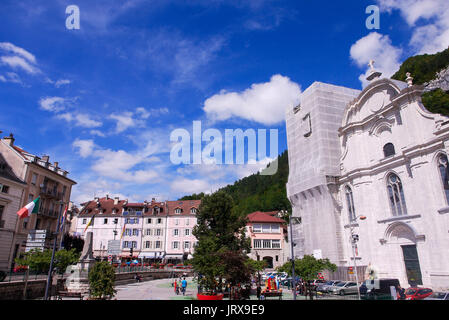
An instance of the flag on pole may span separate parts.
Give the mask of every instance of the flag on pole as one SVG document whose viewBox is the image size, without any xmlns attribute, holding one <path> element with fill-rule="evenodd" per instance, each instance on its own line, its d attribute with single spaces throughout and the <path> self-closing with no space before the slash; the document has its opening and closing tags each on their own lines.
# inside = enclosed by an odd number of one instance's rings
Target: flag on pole
<svg viewBox="0 0 449 320">
<path fill-rule="evenodd" d="M 89 222 L 83 232 L 84 233 L 92 223 L 94 219 L 96 214 L 94 214 Z"/>
<path fill-rule="evenodd" d="M 68 206 L 67 204 L 64 211 L 64 212 L 61 218 L 60 226 L 60 230 L 63 230 L 64 222 L 67 214 Z"/>
<path fill-rule="evenodd" d="M 126 221 L 125 224 L 124 224 L 120 239 L 122 239 L 123 236 L 125 231 L 126 225 Z"/>
<path fill-rule="evenodd" d="M 38 213 L 39 207 L 40 197 L 37 198 L 18 211 L 17 213 L 20 219 L 22 219 L 28 217 L 32 213 Z"/>
</svg>

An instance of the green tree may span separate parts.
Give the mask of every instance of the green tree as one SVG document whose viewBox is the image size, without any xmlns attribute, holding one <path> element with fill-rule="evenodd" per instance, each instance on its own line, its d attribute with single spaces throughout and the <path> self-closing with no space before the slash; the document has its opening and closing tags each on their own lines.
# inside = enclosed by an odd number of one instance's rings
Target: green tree
<svg viewBox="0 0 449 320">
<path fill-rule="evenodd" d="M 37 249 L 34 249 L 22 254 L 22 255 L 14 261 L 19 265 L 26 265 L 30 267 L 30 271 L 34 271 L 38 273 L 44 273 L 48 272 L 50 265 L 51 260 L 52 250 L 48 249 L 41 251 Z M 63 274 L 68 266 L 77 262 L 80 255 L 75 249 L 69 250 L 62 249 L 55 253 L 54 268 L 59 274 Z"/>
<path fill-rule="evenodd" d="M 445 92 L 441 89 L 437 89 L 432 91 L 424 93 L 422 96 L 422 101 L 427 110 L 433 113 L 439 113 L 446 116 L 449 116 L 449 92 Z"/>
<path fill-rule="evenodd" d="M 66 250 L 64 249 L 60 250 L 55 253 L 55 264 L 56 272 L 63 275 L 66 269 L 69 265 L 72 265 L 78 262 L 80 255 L 80 253 L 74 248 L 70 250 Z"/>
<path fill-rule="evenodd" d="M 33 249 L 29 251 L 24 253 L 23 253 L 17 258 L 15 260 L 16 264 L 21 265 L 28 266 L 30 270 L 39 273 L 43 273 L 48 272 L 50 265 L 52 251 L 48 249 L 41 251 L 38 249 Z"/>
<path fill-rule="evenodd" d="M 311 255 L 304 255 L 303 259 L 295 259 L 295 275 L 301 277 L 304 281 L 308 281 L 312 280 L 317 279 L 319 273 L 325 270 L 334 271 L 336 270 L 337 266 L 329 261 L 327 258 L 323 259 L 317 259 Z M 289 261 L 277 268 L 281 272 L 286 272 L 290 276 L 292 276 L 292 268 L 291 261 Z"/>
<path fill-rule="evenodd" d="M 261 284 L 261 277 L 260 272 L 264 270 L 267 266 L 267 261 L 263 260 L 259 260 L 259 261 L 252 259 L 248 259 L 247 264 L 249 264 L 252 270 L 253 270 L 253 274 L 257 273 L 257 277 L 259 285 Z"/>
<path fill-rule="evenodd" d="M 317 259 L 311 255 L 304 255 L 303 259 L 295 259 L 295 276 L 301 277 L 306 283 L 311 280 L 317 279 L 319 273 L 325 270 L 334 271 L 337 269 L 337 266 L 329 261 L 327 258 L 323 259 Z M 289 276 L 292 276 L 292 267 L 291 260 L 283 265 L 277 268 L 278 271 L 288 273 Z M 307 284 L 305 288 L 306 290 L 305 295 L 307 296 L 309 289 Z M 310 297 L 312 300 L 312 292 L 310 292 Z"/>
<path fill-rule="evenodd" d="M 115 271 L 113 267 L 105 261 L 95 263 L 95 264 L 89 272 L 89 281 L 91 293 L 91 296 L 102 299 L 111 298 L 115 295 L 116 291 L 114 288 L 115 278 Z"/>
<path fill-rule="evenodd" d="M 73 236 L 68 233 L 65 233 L 64 236 L 63 241 L 63 245 L 66 250 L 69 250 L 74 249 L 78 252 L 81 253 L 84 246 L 84 240 L 80 237 Z"/>
<path fill-rule="evenodd" d="M 204 196 L 197 215 L 197 224 L 193 230 L 193 234 L 198 240 L 198 244 L 193 255 L 192 263 L 196 271 L 202 275 L 201 284 L 209 293 L 216 292 L 219 279 L 224 278 L 232 283 L 243 282 L 246 278 L 240 273 L 236 272 L 235 268 L 240 268 L 244 271 L 243 274 L 247 274 L 244 256 L 250 251 L 250 241 L 245 235 L 246 218 L 242 217 L 242 215 L 233 208 L 233 198 L 223 192 L 217 192 L 213 194 Z"/>
</svg>

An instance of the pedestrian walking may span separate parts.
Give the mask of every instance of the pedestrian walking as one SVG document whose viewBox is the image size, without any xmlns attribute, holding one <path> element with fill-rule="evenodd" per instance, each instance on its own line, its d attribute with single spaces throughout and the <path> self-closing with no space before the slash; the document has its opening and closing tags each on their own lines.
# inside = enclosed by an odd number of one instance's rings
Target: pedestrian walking
<svg viewBox="0 0 449 320">
<path fill-rule="evenodd" d="M 405 300 L 406 298 L 405 291 L 404 287 L 403 289 L 400 285 L 397 288 L 397 292 L 398 300 Z"/>
<path fill-rule="evenodd" d="M 179 285 L 176 279 L 174 281 L 174 290 L 177 295 L 179 294 Z"/>
<path fill-rule="evenodd" d="M 260 284 L 258 284 L 256 289 L 257 299 L 260 300 L 261 292 L 261 288 Z"/>
<path fill-rule="evenodd" d="M 182 287 L 182 292 L 185 297 L 185 294 L 187 286 L 187 282 L 185 278 L 184 277 L 181 283 Z"/>
</svg>

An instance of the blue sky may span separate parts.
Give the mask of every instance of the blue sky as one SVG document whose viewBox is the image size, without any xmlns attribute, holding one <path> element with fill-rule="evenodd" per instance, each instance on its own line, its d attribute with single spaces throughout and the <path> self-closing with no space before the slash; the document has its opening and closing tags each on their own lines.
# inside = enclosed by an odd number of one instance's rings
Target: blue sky
<svg viewBox="0 0 449 320">
<path fill-rule="evenodd" d="M 78 203 L 106 193 L 135 201 L 156 198 L 166 200 L 201 191 L 209 192 L 257 171 L 265 162 L 255 165 L 175 165 L 170 162 L 170 133 L 178 127 L 192 131 L 192 121 L 201 121 L 203 129 L 215 128 L 222 132 L 226 129 L 279 129 L 279 153 L 286 149 L 284 111 L 298 102 L 299 94 L 315 81 L 361 89 L 369 59 L 376 59 L 376 67 L 390 77 L 407 57 L 420 53 L 435 53 L 449 46 L 449 2 L 445 0 L 299 1 L 241 1 L 199 0 L 189 1 L 163 0 L 18 1 L 2 0 L 0 5 L 0 129 L 5 134 L 14 133 L 17 145 L 37 155 L 48 154 L 79 183 L 72 191 L 72 199 Z M 376 4 L 381 8 L 379 30 L 368 30 L 365 25 L 367 5 Z M 80 8 L 80 30 L 66 29 L 66 7 L 73 4 Z"/>
</svg>

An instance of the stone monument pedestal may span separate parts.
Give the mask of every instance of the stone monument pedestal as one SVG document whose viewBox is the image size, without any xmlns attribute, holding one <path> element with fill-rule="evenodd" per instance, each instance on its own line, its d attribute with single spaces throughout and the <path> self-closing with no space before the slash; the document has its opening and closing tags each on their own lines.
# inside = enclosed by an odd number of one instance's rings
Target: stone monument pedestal
<svg viewBox="0 0 449 320">
<path fill-rule="evenodd" d="M 67 277 L 66 282 L 66 288 L 69 293 L 80 293 L 84 297 L 89 295 L 90 286 L 89 285 L 88 275 L 90 270 L 96 262 L 93 256 L 92 249 L 92 245 L 93 233 L 88 231 L 84 245 L 82 254 L 81 254 L 79 262 L 76 265 L 68 266 L 65 273 Z"/>
</svg>

